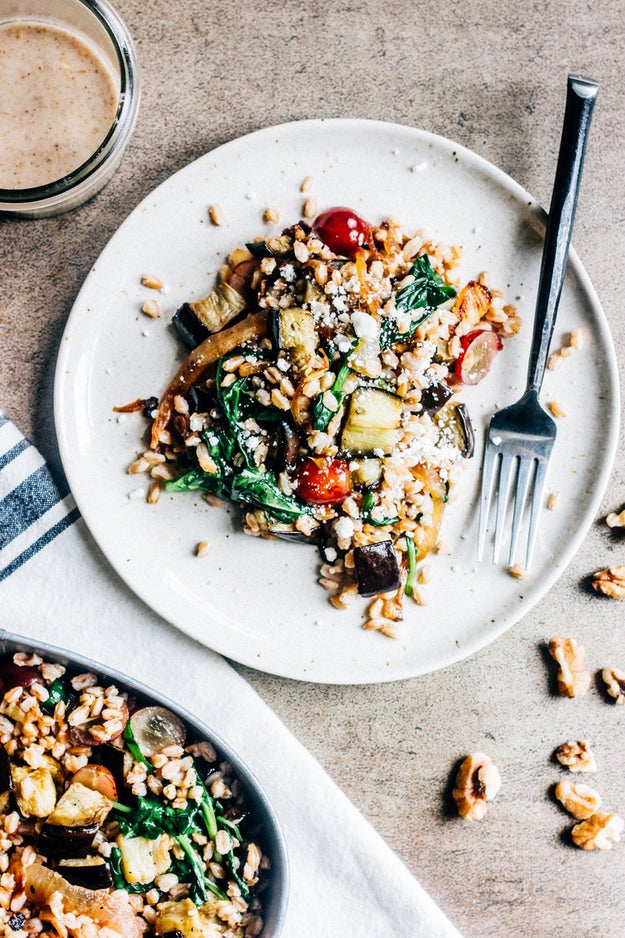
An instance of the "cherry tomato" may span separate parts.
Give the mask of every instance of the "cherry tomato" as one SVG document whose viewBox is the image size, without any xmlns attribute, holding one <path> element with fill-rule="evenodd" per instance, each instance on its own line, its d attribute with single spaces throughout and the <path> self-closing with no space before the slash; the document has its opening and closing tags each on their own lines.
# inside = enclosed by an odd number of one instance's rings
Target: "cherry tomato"
<svg viewBox="0 0 625 938">
<path fill-rule="evenodd" d="M 298 496 L 308 503 L 316 505 L 335 505 L 343 501 L 351 492 L 351 477 L 348 463 L 339 459 L 321 459 L 307 458 L 297 466 L 295 474 L 296 489 Z"/>
<path fill-rule="evenodd" d="M 313 225 L 313 229 L 322 242 L 335 253 L 343 256 L 354 257 L 359 248 L 369 240 L 371 235 L 371 225 L 351 209 L 346 207 L 334 207 L 318 216 Z"/>
<path fill-rule="evenodd" d="M 455 374 L 465 385 L 476 385 L 488 374 L 494 357 L 503 347 L 503 342 L 497 333 L 487 330 L 473 330 L 461 338 L 461 351 L 455 363 Z"/>
</svg>

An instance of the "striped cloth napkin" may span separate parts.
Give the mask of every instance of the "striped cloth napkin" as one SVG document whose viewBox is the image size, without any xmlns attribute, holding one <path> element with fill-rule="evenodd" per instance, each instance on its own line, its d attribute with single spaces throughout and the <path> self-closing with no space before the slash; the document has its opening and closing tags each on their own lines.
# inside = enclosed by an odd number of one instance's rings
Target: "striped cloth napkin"
<svg viewBox="0 0 625 938">
<path fill-rule="evenodd" d="M 461 938 L 458 932 L 385 843 L 248 684 L 223 659 L 169 626 L 133 595 L 111 569 L 87 531 L 65 482 L 57 483 L 41 455 L 0 412 L 0 626 L 36 641 L 58 645 L 120 670 L 177 701 L 229 742 L 252 768 L 272 802 L 283 827 L 291 869 L 291 890 L 283 937 L 310 938 L 365 935 L 374 938 Z"/>
</svg>

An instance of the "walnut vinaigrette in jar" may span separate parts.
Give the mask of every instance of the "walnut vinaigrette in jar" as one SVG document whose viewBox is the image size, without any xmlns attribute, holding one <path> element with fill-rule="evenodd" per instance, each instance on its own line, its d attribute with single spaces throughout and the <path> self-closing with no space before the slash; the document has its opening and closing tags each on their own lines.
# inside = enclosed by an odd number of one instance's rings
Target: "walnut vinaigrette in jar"
<svg viewBox="0 0 625 938">
<path fill-rule="evenodd" d="M 105 139 L 115 119 L 119 100 L 119 87 L 110 69 L 91 46 L 80 37 L 52 24 L 25 20 L 0 24 L 0 87 L 3 91 L 0 113 L 0 188 L 18 190 L 47 185 L 75 171 L 96 152 Z"/>
</svg>

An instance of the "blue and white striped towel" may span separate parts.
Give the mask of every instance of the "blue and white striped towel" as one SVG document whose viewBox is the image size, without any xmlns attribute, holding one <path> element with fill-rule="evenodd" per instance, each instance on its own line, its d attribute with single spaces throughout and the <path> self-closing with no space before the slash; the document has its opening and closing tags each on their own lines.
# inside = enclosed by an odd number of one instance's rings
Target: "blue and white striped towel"
<svg viewBox="0 0 625 938">
<path fill-rule="evenodd" d="M 374 938 L 462 938 L 424 890 L 302 746 L 292 736 L 250 686 L 222 658 L 178 632 L 154 614 L 129 591 L 109 566 L 90 536 L 64 483 L 57 483 L 42 457 L 0 412 L 0 626 L 34 640 L 64 647 L 116 668 L 178 701 L 225 738 L 254 770 L 281 819 L 291 863 L 291 894 L 284 935 L 311 938 L 366 934 Z"/>
<path fill-rule="evenodd" d="M 65 482 L 57 483 L 39 452 L 27 441 L 8 418 L 0 412 L 0 582 L 14 572 L 70 525 L 80 516 Z"/>
</svg>

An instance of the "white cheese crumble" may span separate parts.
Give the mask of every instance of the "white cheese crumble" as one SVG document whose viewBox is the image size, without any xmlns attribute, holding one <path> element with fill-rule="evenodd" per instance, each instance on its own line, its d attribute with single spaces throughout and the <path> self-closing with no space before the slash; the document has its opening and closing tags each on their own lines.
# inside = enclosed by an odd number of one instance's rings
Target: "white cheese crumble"
<svg viewBox="0 0 625 938">
<path fill-rule="evenodd" d="M 354 530 L 354 526 L 353 522 L 350 518 L 343 516 L 336 521 L 334 525 L 334 530 L 337 537 L 342 540 L 348 540 L 353 536 Z"/>
<path fill-rule="evenodd" d="M 295 270 L 292 264 L 289 263 L 284 265 L 281 269 L 281 275 L 284 280 L 288 283 L 292 283 L 295 279 Z"/>
<path fill-rule="evenodd" d="M 352 326 L 357 337 L 372 341 L 376 340 L 379 335 L 379 329 L 378 324 L 373 316 L 367 313 L 357 311 L 352 313 L 351 318 Z"/>
</svg>

